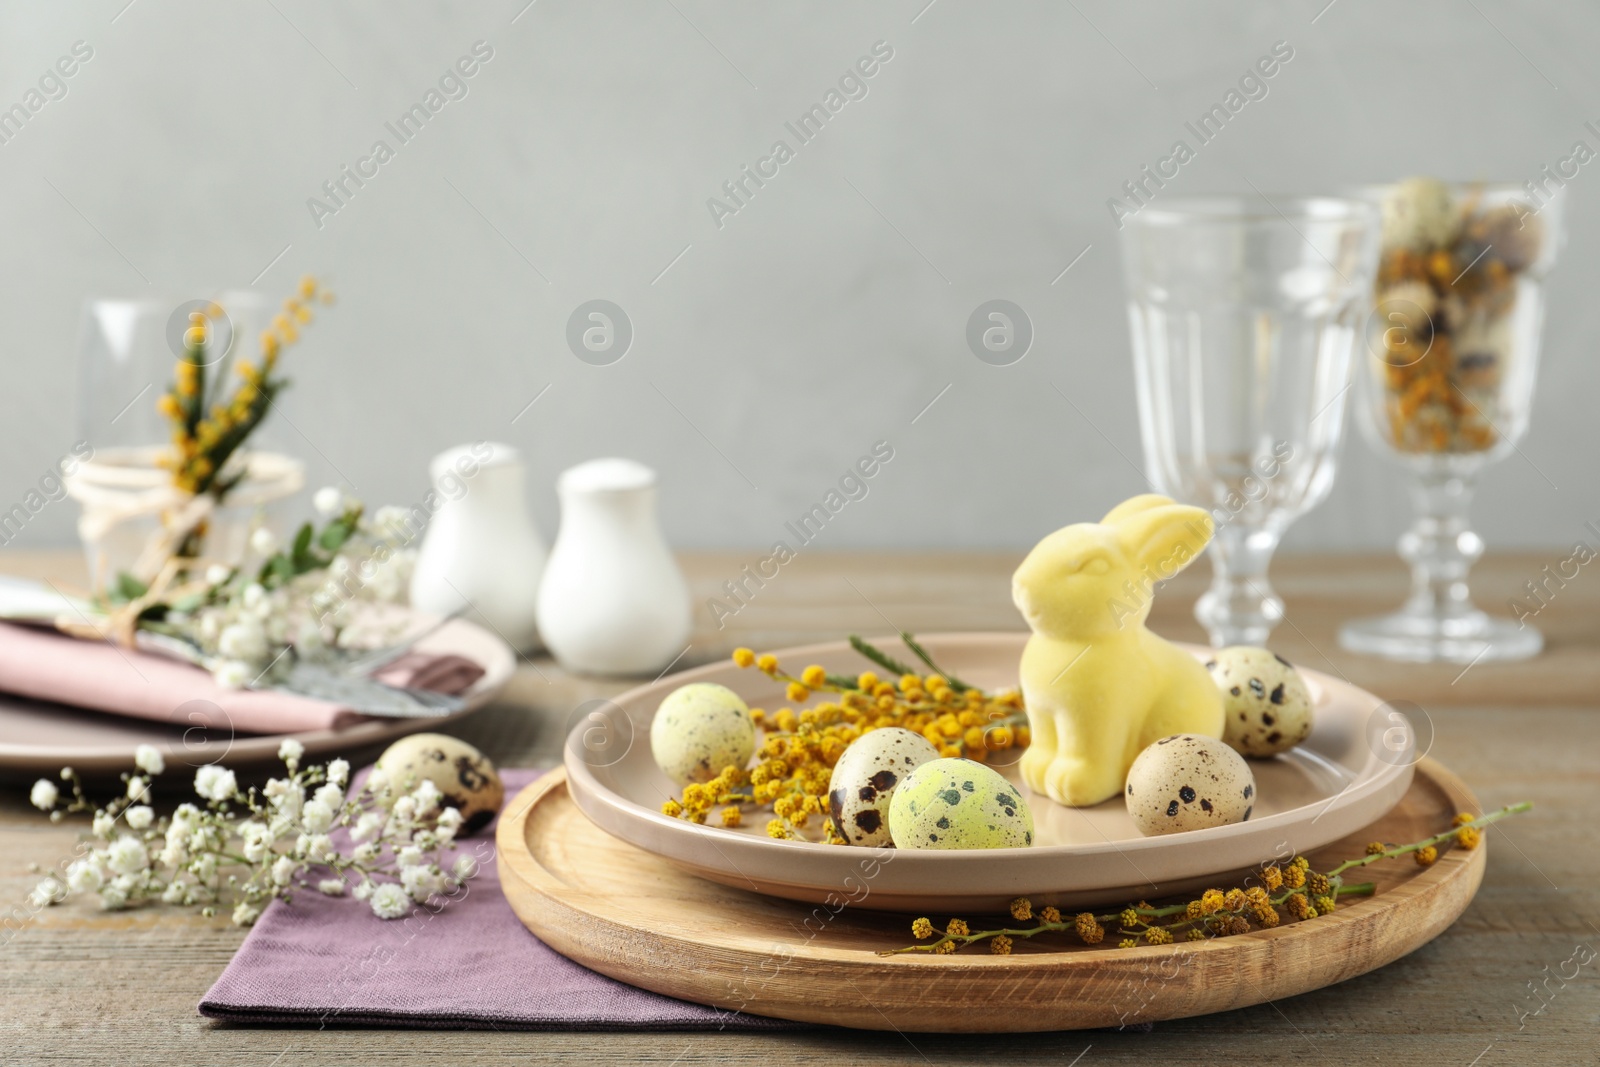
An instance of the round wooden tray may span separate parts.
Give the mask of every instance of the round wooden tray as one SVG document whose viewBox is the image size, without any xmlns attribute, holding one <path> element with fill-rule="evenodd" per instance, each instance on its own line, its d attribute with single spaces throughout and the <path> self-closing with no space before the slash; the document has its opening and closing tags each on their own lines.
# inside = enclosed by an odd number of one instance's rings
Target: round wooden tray
<svg viewBox="0 0 1600 1067">
<path fill-rule="evenodd" d="M 1012 956 L 995 956 L 979 944 L 952 955 L 877 956 L 876 950 L 912 943 L 909 919 L 843 906 L 861 887 L 841 887 L 839 911 L 797 904 L 707 882 L 599 830 L 579 811 L 567 792 L 565 772 L 552 770 L 509 803 L 497 830 L 498 862 L 504 893 L 522 922 L 549 946 L 587 967 L 635 986 L 706 1005 L 793 1020 L 868 1029 L 931 1032 L 1041 1031 L 1112 1026 L 1220 1012 L 1306 992 L 1366 973 L 1417 949 L 1447 928 L 1469 904 L 1485 872 L 1486 850 L 1450 849 L 1429 869 L 1405 859 L 1379 862 L 1360 873 L 1379 887 L 1372 898 L 1352 898 L 1331 915 L 1239 936 L 1129 949 L 1084 946 L 1068 934 L 1017 942 Z M 1458 811 L 1480 811 L 1475 798 L 1455 776 L 1433 760 L 1423 760 L 1401 803 L 1377 823 L 1310 856 L 1316 870 L 1362 854 L 1368 840 L 1407 843 L 1441 832 Z"/>
</svg>

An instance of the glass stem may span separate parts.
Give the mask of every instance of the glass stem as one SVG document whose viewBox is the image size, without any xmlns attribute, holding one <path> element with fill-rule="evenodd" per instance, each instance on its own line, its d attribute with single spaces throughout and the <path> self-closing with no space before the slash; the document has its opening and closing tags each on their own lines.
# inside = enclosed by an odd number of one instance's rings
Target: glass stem
<svg viewBox="0 0 1600 1067">
<path fill-rule="evenodd" d="M 1270 526 L 1248 527 L 1236 521 L 1218 529 L 1210 545 L 1213 579 L 1211 586 L 1196 604 L 1195 616 L 1205 628 L 1213 648 L 1240 645 L 1265 646 L 1272 629 L 1283 618 L 1284 606 L 1268 580 L 1268 566 L 1281 537 L 1281 530 Z"/>
<path fill-rule="evenodd" d="M 1399 555 L 1411 565 L 1413 588 L 1404 612 L 1437 620 L 1457 619 L 1477 614 L 1470 600 L 1466 574 L 1484 552 L 1484 542 L 1470 527 L 1468 513 L 1475 489 L 1475 475 L 1426 472 L 1415 476 L 1411 488 L 1417 517 L 1411 528 L 1398 541 Z"/>
</svg>

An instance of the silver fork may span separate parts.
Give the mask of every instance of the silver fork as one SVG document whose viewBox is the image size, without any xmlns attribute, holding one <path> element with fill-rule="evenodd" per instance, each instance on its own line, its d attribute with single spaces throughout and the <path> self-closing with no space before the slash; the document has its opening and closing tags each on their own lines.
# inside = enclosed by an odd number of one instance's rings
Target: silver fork
<svg viewBox="0 0 1600 1067">
<path fill-rule="evenodd" d="M 344 661 L 338 670 L 342 674 L 368 675 L 394 661 L 412 649 L 416 644 L 440 630 L 451 622 L 462 616 L 467 609 L 463 606 L 433 622 L 420 631 L 395 644 L 368 651 Z"/>
</svg>

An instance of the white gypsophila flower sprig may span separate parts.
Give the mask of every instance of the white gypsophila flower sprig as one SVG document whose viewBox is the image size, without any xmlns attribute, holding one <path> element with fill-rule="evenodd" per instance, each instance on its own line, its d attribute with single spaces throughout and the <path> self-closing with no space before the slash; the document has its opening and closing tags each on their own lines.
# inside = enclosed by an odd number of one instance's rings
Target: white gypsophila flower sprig
<svg viewBox="0 0 1600 1067">
<path fill-rule="evenodd" d="M 214 764 L 198 768 L 192 785 L 201 803 L 180 803 L 169 816 L 157 818 L 150 802 L 153 780 L 167 769 L 159 751 L 143 745 L 134 762 L 141 774 L 123 774 L 123 793 L 99 807 L 88 801 L 77 773 L 65 767 L 60 776 L 72 793 L 63 804 L 62 788 L 41 778 L 30 791 L 30 801 L 57 822 L 69 813 L 91 816 L 88 850 L 37 885 L 29 900 L 41 908 L 77 895 L 97 895 L 103 908 L 114 910 L 157 900 L 170 905 L 197 906 L 207 918 L 228 910 L 237 925 L 252 925 L 274 898 L 290 901 L 299 889 L 362 901 L 379 918 L 402 918 L 415 905 L 454 895 L 480 869 L 474 857 L 451 853 L 464 819 L 456 808 L 441 805 L 442 797 L 432 782 L 396 782 L 377 770 L 360 789 L 351 789 L 348 761 L 302 766 L 304 746 L 289 738 L 279 750 L 287 773 L 269 780 L 261 790 L 241 788 L 233 771 Z M 336 833 L 350 842 L 341 848 Z"/>
<path fill-rule="evenodd" d="M 203 580 L 165 604 L 166 614 L 150 625 L 194 644 L 217 683 L 229 689 L 269 685 L 290 666 L 286 650 L 292 648 L 299 659 L 325 661 L 344 645 L 356 612 L 364 605 L 402 603 L 417 556 L 413 545 L 422 528 L 411 510 L 385 505 L 369 520 L 361 503 L 330 487 L 316 493 L 321 525 L 306 523 L 286 545 L 265 528 L 254 529 L 248 540 L 249 552 L 239 566 L 213 565 L 204 572 Z"/>
</svg>

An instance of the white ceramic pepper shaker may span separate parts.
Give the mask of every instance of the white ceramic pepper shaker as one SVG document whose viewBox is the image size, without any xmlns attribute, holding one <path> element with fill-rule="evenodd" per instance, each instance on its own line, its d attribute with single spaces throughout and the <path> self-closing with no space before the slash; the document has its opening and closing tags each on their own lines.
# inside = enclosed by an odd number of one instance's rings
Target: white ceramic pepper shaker
<svg viewBox="0 0 1600 1067">
<path fill-rule="evenodd" d="M 580 673 L 603 675 L 650 674 L 664 669 L 687 647 L 691 625 L 689 589 L 664 539 L 657 516 L 657 476 L 652 469 L 629 459 L 610 458 L 588 461 L 566 470 L 557 481 L 561 510 L 560 528 L 538 596 L 538 626 L 550 651 L 565 668 Z"/>
<path fill-rule="evenodd" d="M 464 610 L 464 617 L 498 634 L 521 653 L 538 648 L 537 595 L 548 552 L 528 510 L 525 492 L 525 468 L 520 452 L 512 446 L 482 441 L 450 449 L 435 457 L 429 467 L 434 489 L 427 502 L 432 515 L 415 565 L 410 590 L 412 607 L 443 615 Z"/>
</svg>

